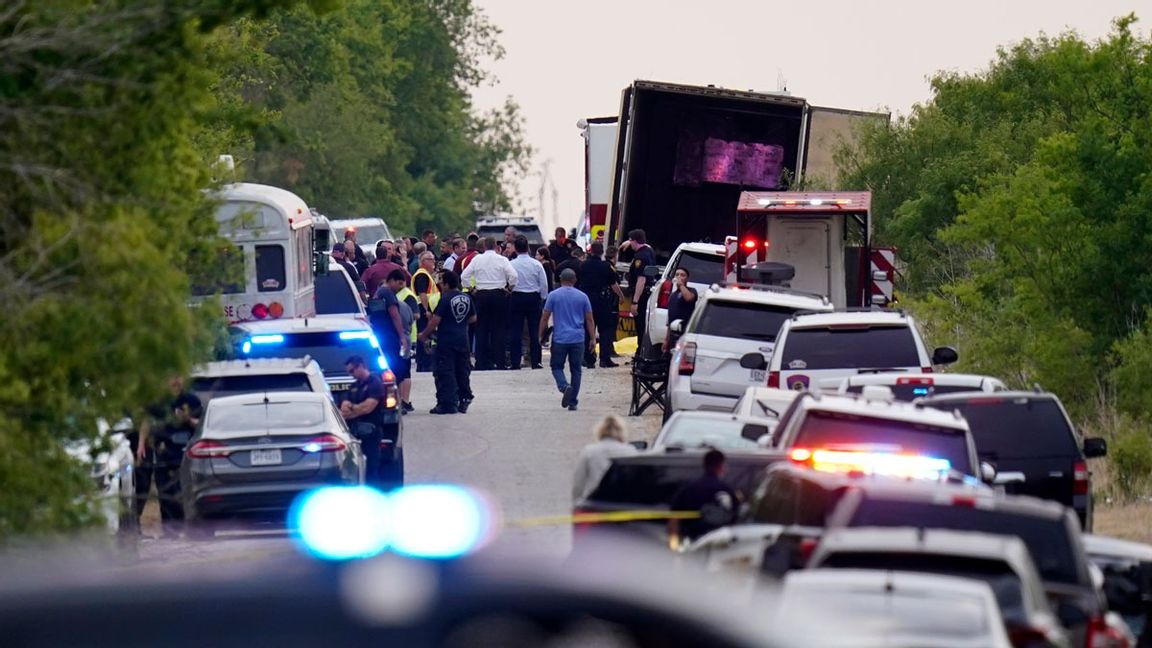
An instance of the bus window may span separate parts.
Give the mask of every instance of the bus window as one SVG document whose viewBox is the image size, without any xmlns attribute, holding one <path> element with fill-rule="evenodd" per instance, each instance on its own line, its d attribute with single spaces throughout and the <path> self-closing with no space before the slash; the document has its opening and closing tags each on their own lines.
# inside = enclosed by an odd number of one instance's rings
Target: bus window
<svg viewBox="0 0 1152 648">
<path fill-rule="evenodd" d="M 313 253 L 312 248 L 313 244 L 311 236 L 309 236 L 307 231 L 299 231 L 295 237 L 296 252 L 297 258 L 296 263 L 297 285 L 297 290 L 308 287 L 313 285 Z"/>
<path fill-rule="evenodd" d="M 259 292 L 277 292 L 285 290 L 287 286 L 286 281 L 285 254 L 284 249 L 281 245 L 256 245 L 255 250 L 257 288 Z"/>
</svg>

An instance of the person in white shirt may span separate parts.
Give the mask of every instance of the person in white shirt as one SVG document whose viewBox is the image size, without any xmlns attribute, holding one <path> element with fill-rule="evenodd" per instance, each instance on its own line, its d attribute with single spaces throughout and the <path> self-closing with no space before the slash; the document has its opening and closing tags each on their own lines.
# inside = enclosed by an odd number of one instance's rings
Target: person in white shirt
<svg viewBox="0 0 1152 648">
<path fill-rule="evenodd" d="M 624 441 L 626 423 L 617 415 L 607 415 L 597 426 L 595 430 L 596 441 L 584 447 L 579 456 L 573 478 L 572 496 L 575 504 L 592 493 L 610 467 L 612 458 L 637 454 L 637 449 Z"/>
<path fill-rule="evenodd" d="M 538 325 L 542 314 L 543 302 L 549 293 L 547 272 L 541 263 L 528 253 L 528 243 L 525 236 L 517 236 L 513 244 L 517 256 L 509 262 L 516 272 L 519 279 L 509 298 L 509 312 L 508 341 L 510 369 L 520 369 L 523 349 L 523 330 L 526 323 L 528 329 L 530 362 L 533 369 L 542 369 L 542 353 Z"/>
<path fill-rule="evenodd" d="M 518 276 L 508 259 L 498 253 L 495 237 L 485 237 L 485 253 L 475 256 L 461 274 L 462 284 L 466 286 L 474 285 L 473 295 L 478 317 L 476 328 L 476 371 L 481 371 L 506 368 L 506 351 L 508 291 L 517 287 Z"/>
<path fill-rule="evenodd" d="M 461 238 L 452 239 L 451 246 L 451 254 L 445 261 L 443 265 L 443 270 L 457 271 L 455 267 L 458 260 L 463 257 L 467 250 L 465 241 Z"/>
</svg>

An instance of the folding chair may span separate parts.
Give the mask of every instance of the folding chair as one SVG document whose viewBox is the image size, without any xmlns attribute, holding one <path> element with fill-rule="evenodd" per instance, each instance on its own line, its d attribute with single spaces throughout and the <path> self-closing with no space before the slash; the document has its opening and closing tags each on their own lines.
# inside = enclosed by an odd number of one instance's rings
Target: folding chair
<svg viewBox="0 0 1152 648">
<path fill-rule="evenodd" d="M 651 359 L 634 358 L 632 366 L 632 397 L 628 416 L 639 416 L 649 407 L 654 405 L 664 411 L 666 406 L 666 396 L 669 356 L 665 355 L 663 357 Z"/>
</svg>

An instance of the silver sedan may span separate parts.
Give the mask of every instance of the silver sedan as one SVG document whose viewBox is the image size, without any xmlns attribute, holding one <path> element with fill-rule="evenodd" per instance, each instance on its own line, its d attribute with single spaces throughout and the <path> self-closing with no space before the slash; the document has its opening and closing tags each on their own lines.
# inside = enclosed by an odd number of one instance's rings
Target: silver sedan
<svg viewBox="0 0 1152 648">
<path fill-rule="evenodd" d="M 209 403 L 202 424 L 189 443 L 181 470 L 182 491 L 189 531 L 197 536 L 213 533 L 205 521 L 214 518 L 250 515 L 278 516 L 284 513 L 298 494 L 327 484 L 363 484 L 365 465 L 359 442 L 352 437 L 342 417 L 327 394 L 301 392 L 270 392 L 216 398 Z"/>
</svg>

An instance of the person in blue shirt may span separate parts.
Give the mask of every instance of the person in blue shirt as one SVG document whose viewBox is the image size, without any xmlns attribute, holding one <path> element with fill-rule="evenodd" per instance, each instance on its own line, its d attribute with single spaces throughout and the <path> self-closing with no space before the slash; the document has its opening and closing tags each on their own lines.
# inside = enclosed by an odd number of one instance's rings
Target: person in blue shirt
<svg viewBox="0 0 1152 648">
<path fill-rule="evenodd" d="M 590 300 L 584 293 L 574 287 L 577 273 L 570 269 L 565 269 L 560 274 L 561 287 L 550 293 L 545 302 L 540 323 L 540 332 L 542 337 L 552 319 L 553 326 L 550 367 L 558 389 L 563 394 L 561 405 L 571 411 L 577 410 L 584 350 L 595 345 L 595 328 Z M 564 364 L 567 359 L 572 380 L 567 379 L 564 372 Z"/>
<path fill-rule="evenodd" d="M 460 277 L 454 271 L 442 271 L 440 280 L 441 292 L 439 302 L 426 329 L 419 334 L 418 340 L 424 343 L 434 332 L 437 336 L 433 370 L 436 389 L 437 405 L 430 410 L 430 414 L 446 414 L 465 413 L 474 397 L 470 387 L 470 354 L 468 338 L 468 326 L 476 322 L 476 308 L 470 296 L 460 292 Z"/>
</svg>

